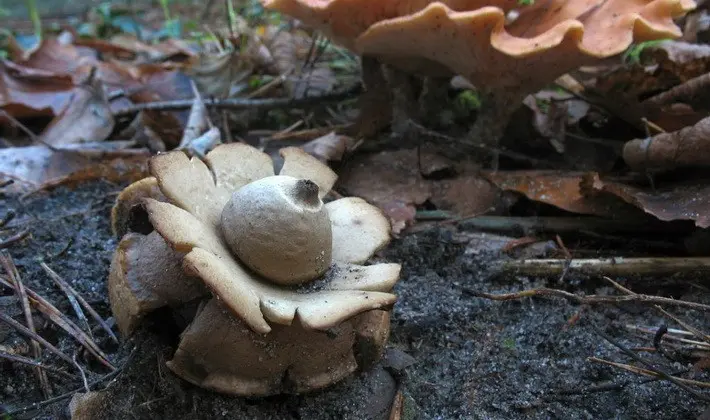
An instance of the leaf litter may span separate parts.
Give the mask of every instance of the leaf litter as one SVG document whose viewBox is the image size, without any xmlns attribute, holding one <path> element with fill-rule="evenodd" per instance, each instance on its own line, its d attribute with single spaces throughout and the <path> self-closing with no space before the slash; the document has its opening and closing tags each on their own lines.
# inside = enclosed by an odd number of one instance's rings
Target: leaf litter
<svg viewBox="0 0 710 420">
<path fill-rule="evenodd" d="M 18 213 L 0 225 L 0 239 L 27 278 L 24 308 L 34 306 L 75 342 L 49 343 L 42 335 L 58 334 L 45 324 L 18 324 L 21 313 L 8 318 L 15 329 L 48 352 L 15 354 L 17 362 L 39 369 L 41 389 L 61 392 L 59 401 L 78 418 L 167 415 L 173 407 L 206 415 L 215 403 L 225 413 L 255 418 L 392 418 L 535 418 L 563 416 L 686 418 L 702 414 L 709 377 L 701 362 L 709 357 L 706 342 L 708 247 L 696 246 L 710 226 L 707 174 L 710 68 L 706 5 L 678 20 L 685 38 L 633 44 L 621 55 L 570 67 L 566 74 L 504 98 L 479 83 L 452 82 L 450 74 L 402 74 L 402 68 L 356 56 L 338 27 L 330 27 L 331 41 L 306 24 L 247 5 L 231 16 L 209 2 L 203 6 L 175 5 L 175 10 L 221 23 L 182 32 L 161 10 L 104 9 L 92 11 L 86 24 L 48 33 L 31 49 L 11 37 L 0 65 L 0 216 Z M 337 195 L 362 197 L 385 212 L 398 239 L 384 255 L 403 259 L 406 269 L 395 310 L 391 344 L 383 366 L 316 396 L 290 397 L 267 404 L 232 401 L 187 387 L 161 374 L 157 394 L 146 371 L 164 372 L 161 362 L 172 353 L 171 344 L 143 335 L 140 342 L 112 343 L 103 278 L 114 243 L 109 238 L 106 212 L 120 186 L 145 176 L 150 155 L 175 148 L 200 157 L 220 142 L 248 141 L 272 154 L 285 143 L 299 146 L 338 172 Z M 11 412 L 58 409 L 42 400 L 13 364 L 1 409 Z M 476 154 L 460 143 L 476 115 L 478 134 L 503 133 L 499 142 L 478 144 Z M 534 6 L 512 10 L 510 28 L 547 15 Z M 72 387 L 62 386 L 49 368 L 65 369 L 60 360 L 80 369 Z M 397 372 L 386 363 L 397 351 L 411 354 L 416 362 Z M 133 382 L 149 396 L 136 405 L 124 390 Z M 501 66 L 499 80 L 522 80 L 521 72 Z M 390 40 L 384 37 L 363 47 L 386 53 Z M 339 91 L 356 92 L 362 76 L 367 94 L 338 96 Z M 2 350 L 18 335 L 0 330 Z M 47 272 L 67 295 L 48 289 Z M 106 401 L 109 394 L 126 403 L 112 409 Z M 500 156 L 494 167 L 480 157 L 489 153 Z M 47 230 L 53 226 L 69 238 L 58 238 Z M 584 12 L 590 25 L 599 8 Z M 491 116 L 510 122 L 505 131 Z M 427 96 L 438 85 L 444 95 Z M 674 306 L 678 317 L 660 308 Z M 496 300 L 521 301 L 504 306 Z"/>
</svg>

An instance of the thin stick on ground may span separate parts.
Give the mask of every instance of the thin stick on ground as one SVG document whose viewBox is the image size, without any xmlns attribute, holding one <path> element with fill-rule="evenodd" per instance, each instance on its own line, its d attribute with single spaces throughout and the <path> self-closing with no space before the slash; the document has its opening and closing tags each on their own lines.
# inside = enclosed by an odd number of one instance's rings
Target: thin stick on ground
<svg viewBox="0 0 710 420">
<path fill-rule="evenodd" d="M 23 325 L 21 324 L 2 312 L 0 312 L 0 321 L 4 322 L 15 329 L 19 333 L 27 337 L 32 340 L 35 340 L 44 346 L 48 350 L 72 366 L 75 367 L 73 360 L 68 356 L 59 350 L 36 333 L 31 331 Z"/>
<path fill-rule="evenodd" d="M 629 258 L 619 257 L 617 258 L 587 259 L 575 259 L 571 260 L 559 259 L 534 259 L 507 261 L 502 263 L 499 270 L 500 274 L 508 274 L 536 276 L 558 277 L 563 273 L 567 264 L 569 273 L 577 272 L 618 277 L 650 275 L 659 276 L 675 274 L 681 272 L 710 272 L 710 258 L 704 257 L 691 257 Z"/>
<path fill-rule="evenodd" d="M 690 332 L 696 337 L 702 340 L 707 344 L 710 344 L 710 336 L 709 336 L 693 326 L 674 315 L 665 310 L 659 306 L 656 305 L 656 309 L 666 316 L 673 320 Z"/>
<path fill-rule="evenodd" d="M 688 392 L 697 398 L 710 403 L 710 397 L 702 393 L 697 391 L 663 370 L 659 368 L 654 367 L 652 363 L 639 356 L 632 351 L 622 345 L 611 337 L 592 324 L 591 327 L 596 333 L 598 335 L 611 344 L 620 350 L 629 357 L 645 366 L 648 370 L 661 378 L 669 381 Z"/>
<path fill-rule="evenodd" d="M 41 263 L 41 266 L 50 277 L 66 294 L 75 310 L 77 312 L 77 316 L 83 317 L 84 315 L 80 308 L 74 303 L 78 301 L 78 302 L 104 330 L 115 343 L 119 343 L 119 340 L 108 325 L 103 319 L 79 293 L 67 282 L 45 263 Z M 88 322 L 84 316 L 84 321 L 88 323 Z"/>
<path fill-rule="evenodd" d="M 657 296 L 640 294 L 619 296 L 603 295 L 578 295 L 562 290 L 546 288 L 540 288 L 524 290 L 519 292 L 496 294 L 481 292 L 466 288 L 462 291 L 469 295 L 497 301 L 517 300 L 529 297 L 539 296 L 564 298 L 578 304 L 594 305 L 603 304 L 615 304 L 627 302 L 633 302 L 645 304 L 661 304 L 688 308 L 703 311 L 710 312 L 710 306 L 704 304 L 680 300 Z"/>
<path fill-rule="evenodd" d="M 0 263 L 3 267 L 10 281 L 21 304 L 23 313 L 27 327 L 30 331 L 36 334 L 36 330 L 34 324 L 28 298 L 19 273 L 11 257 L 7 254 L 3 252 L 0 256 Z M 39 368 L 35 368 L 35 372 L 38 378 L 43 394 L 47 397 L 51 396 L 52 391 L 45 371 Z M 31 340 L 31 344 L 33 357 L 37 360 L 41 360 L 42 353 L 40 343 L 35 340 Z"/>
<path fill-rule="evenodd" d="M 116 369 L 109 361 L 107 357 L 94 341 L 75 324 L 53 305 L 46 300 L 31 289 L 25 288 L 30 301 L 36 308 L 58 326 L 74 338 L 82 345 L 100 362 L 109 369 Z M 0 276 L 0 284 L 10 287 L 9 283 Z"/>
<path fill-rule="evenodd" d="M 13 354 L 0 350 L 0 358 L 10 361 L 42 369 L 48 372 L 54 373 L 68 378 L 75 379 L 77 378 L 77 376 L 56 368 L 51 367 L 44 364 L 35 360 L 22 356 Z"/>
<path fill-rule="evenodd" d="M 654 371 L 631 365 L 610 361 L 594 357 L 588 357 L 587 360 L 591 362 L 608 365 L 640 375 L 660 379 L 664 379 L 662 375 Z M 696 386 L 710 389 L 710 383 L 706 382 L 687 379 L 671 375 L 668 375 L 679 382 L 691 386 Z"/>
<path fill-rule="evenodd" d="M 16 243 L 21 241 L 30 236 L 30 230 L 23 230 L 5 239 L 0 241 L 0 249 L 4 249 L 8 248 Z"/>
<path fill-rule="evenodd" d="M 693 337 L 696 335 L 688 331 L 669 328 L 663 338 L 666 343 L 675 347 L 684 345 L 692 348 L 692 350 L 698 350 L 706 353 L 710 351 L 710 344 L 700 341 L 693 340 L 689 338 L 683 338 L 686 337 Z M 642 334 L 655 336 L 658 332 L 660 328 L 651 328 L 628 324 L 624 327 L 630 331 Z"/>
<path fill-rule="evenodd" d="M 290 108 L 296 108 L 316 104 L 322 104 L 328 102 L 336 102 L 355 97 L 361 92 L 362 88 L 360 84 L 356 83 L 346 89 L 327 94 L 297 99 L 289 98 L 273 98 L 251 99 L 238 98 L 216 99 L 205 99 L 204 103 L 206 107 L 221 109 L 240 109 L 263 110 Z M 117 118 L 131 116 L 140 111 L 148 110 L 153 111 L 176 111 L 188 109 L 194 104 L 192 99 L 180 100 L 136 104 L 119 110 L 112 115 Z"/>
</svg>

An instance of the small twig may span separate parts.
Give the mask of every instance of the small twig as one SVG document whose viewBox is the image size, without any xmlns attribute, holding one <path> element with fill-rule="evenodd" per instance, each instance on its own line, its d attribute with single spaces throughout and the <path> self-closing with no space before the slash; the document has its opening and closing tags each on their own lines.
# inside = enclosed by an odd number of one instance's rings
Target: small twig
<svg viewBox="0 0 710 420">
<path fill-rule="evenodd" d="M 77 379 L 77 376 L 61 370 L 46 365 L 42 363 L 32 359 L 22 356 L 13 354 L 0 350 L 0 358 L 2 358 L 14 362 L 27 365 L 46 370 L 48 372 L 54 373 L 66 377 L 73 379 Z"/>
<path fill-rule="evenodd" d="M 617 257 L 615 258 L 587 259 L 575 259 L 571 260 L 561 259 L 533 259 L 506 261 L 501 264 L 500 269 L 501 274 L 507 274 L 558 277 L 565 269 L 565 265 L 569 263 L 569 271 L 618 277 L 650 275 L 659 276 L 675 274 L 679 272 L 710 272 L 710 258 L 704 257 L 687 258 L 683 257 L 633 258 Z"/>
<path fill-rule="evenodd" d="M 11 123 L 17 127 L 27 135 L 33 142 L 41 144 L 53 151 L 57 151 L 58 149 L 52 145 L 47 143 L 43 141 L 34 133 L 28 128 L 13 116 L 4 110 L 0 109 L 0 114 L 7 118 Z"/>
<path fill-rule="evenodd" d="M 704 311 L 710 311 L 710 306 L 698 303 L 657 296 L 639 294 L 620 296 L 596 295 L 577 295 L 563 290 L 544 288 L 529 289 L 513 293 L 494 294 L 476 291 L 466 288 L 462 291 L 472 296 L 498 301 L 517 300 L 528 297 L 540 296 L 557 297 L 564 298 L 578 304 L 596 305 L 599 304 L 615 304 L 627 302 L 633 302 L 647 304 L 662 304 L 682 307 Z"/>
<path fill-rule="evenodd" d="M 16 243 L 25 239 L 30 236 L 30 230 L 23 230 L 1 241 L 0 242 L 0 249 L 4 249 L 9 247 Z"/>
<path fill-rule="evenodd" d="M 90 389 L 88 384 L 86 375 L 84 371 L 80 365 L 79 364 L 77 360 L 78 351 L 76 351 L 73 356 L 73 358 L 74 364 L 79 371 L 81 376 L 83 385 L 86 392 L 90 392 Z"/>
<path fill-rule="evenodd" d="M 677 225 L 666 223 L 651 224 L 646 221 L 632 220 L 614 220 L 595 217 L 518 217 L 469 215 L 453 219 L 449 213 L 441 212 L 441 219 L 445 219 L 438 224 L 460 224 L 464 227 L 489 231 L 507 233 L 514 232 L 565 233 L 577 234 L 587 232 L 595 232 L 624 234 L 643 233 L 647 234 L 656 233 L 678 234 L 680 231 Z"/>
<path fill-rule="evenodd" d="M 591 328 L 600 336 L 615 347 L 622 351 L 626 355 L 636 361 L 644 365 L 649 371 L 663 379 L 665 379 L 669 381 L 700 399 L 707 402 L 710 402 L 710 397 L 699 392 L 691 388 L 682 381 L 661 369 L 654 367 L 653 364 L 647 361 L 622 345 L 600 329 L 592 324 Z"/>
<path fill-rule="evenodd" d="M 297 107 L 300 107 L 328 102 L 339 101 L 353 97 L 360 93 L 363 89 L 359 83 L 344 90 L 321 95 L 297 99 L 289 98 L 273 98 L 251 99 L 237 98 L 215 99 L 205 99 L 204 103 L 206 107 L 210 107 L 222 109 L 243 109 L 262 110 Z M 137 104 L 121 109 L 114 113 L 114 117 L 118 118 L 130 116 L 138 112 L 146 110 L 155 111 L 173 111 L 189 109 L 193 103 L 192 99 L 180 100 L 156 102 Z"/>
<path fill-rule="evenodd" d="M 65 293 L 72 304 L 78 317 L 82 318 L 88 328 L 88 320 L 87 320 L 78 304 L 80 304 L 91 316 L 107 333 L 115 343 L 118 343 L 118 339 L 105 321 L 78 292 L 45 263 L 41 263 L 41 266 L 50 277 Z"/>
<path fill-rule="evenodd" d="M 700 339 L 704 341 L 706 344 L 710 345 L 710 336 L 704 333 L 698 329 L 665 310 L 659 306 L 655 305 L 656 309 L 658 310 L 666 316 L 670 318 L 689 331 L 695 336 Z"/>
<path fill-rule="evenodd" d="M 706 351 L 710 351 L 710 344 L 700 341 L 693 340 L 688 338 L 683 338 L 683 336 L 692 337 L 695 335 L 688 331 L 669 328 L 667 334 L 664 335 L 664 340 L 668 342 L 673 341 L 691 346 L 692 346 L 697 350 Z M 654 335 L 658 332 L 658 328 L 650 328 L 627 324 L 624 327 L 631 331 L 645 334 Z"/>
<path fill-rule="evenodd" d="M 26 327 L 13 319 L 2 312 L 0 312 L 0 320 L 6 323 L 15 329 L 19 333 L 33 340 L 35 340 L 44 346 L 48 350 L 62 359 L 74 367 L 75 367 L 73 360 L 68 356 L 59 350 L 40 336 L 26 328 Z"/>
<path fill-rule="evenodd" d="M 11 185 L 16 181 L 12 179 L 7 179 L 9 180 L 1 181 L 0 182 L 0 189 L 3 188 L 7 187 L 7 186 Z"/>
<path fill-rule="evenodd" d="M 23 313 L 27 327 L 30 331 L 36 334 L 36 331 L 27 295 L 20 275 L 11 257 L 3 251 L 0 255 L 0 263 L 3 267 L 10 281 L 21 304 Z M 37 376 L 44 395 L 48 398 L 51 394 L 51 390 L 46 372 L 40 368 L 36 368 L 35 372 Z M 32 351 L 34 359 L 41 360 L 42 353 L 40 343 L 35 340 L 31 340 Z"/>
<path fill-rule="evenodd" d="M 642 368 L 635 366 L 606 360 L 595 357 L 588 357 L 587 361 L 604 364 L 618 368 L 640 375 L 660 379 L 668 379 L 663 377 L 663 375 L 651 370 Z M 696 386 L 704 388 L 710 388 L 710 383 L 682 378 L 672 375 L 668 376 L 681 383 L 692 386 Z"/>
<path fill-rule="evenodd" d="M 9 210 L 1 220 L 0 218 L 0 228 L 4 227 L 11 221 L 15 218 L 16 214 L 13 210 Z"/>
</svg>

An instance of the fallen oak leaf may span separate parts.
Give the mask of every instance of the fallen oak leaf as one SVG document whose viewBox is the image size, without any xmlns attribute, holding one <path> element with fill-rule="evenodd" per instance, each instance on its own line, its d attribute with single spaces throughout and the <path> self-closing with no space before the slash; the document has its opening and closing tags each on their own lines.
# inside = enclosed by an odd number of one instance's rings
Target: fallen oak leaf
<svg viewBox="0 0 710 420">
<path fill-rule="evenodd" d="M 632 140 L 626 143 L 623 150 L 624 161 L 634 170 L 639 171 L 649 170 L 658 171 L 669 170 L 681 167 L 694 166 L 706 166 L 710 165 L 710 121 L 709 116 L 693 126 L 687 127 L 675 132 L 667 133 L 661 133 L 649 138 Z"/>
</svg>

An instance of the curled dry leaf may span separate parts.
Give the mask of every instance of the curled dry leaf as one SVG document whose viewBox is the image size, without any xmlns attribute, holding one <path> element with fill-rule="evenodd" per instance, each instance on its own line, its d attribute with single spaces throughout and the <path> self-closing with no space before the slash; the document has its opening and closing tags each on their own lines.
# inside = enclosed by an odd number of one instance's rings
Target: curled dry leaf
<svg viewBox="0 0 710 420">
<path fill-rule="evenodd" d="M 693 166 L 710 166 L 710 116 L 691 126 L 672 133 L 663 133 L 644 139 L 636 139 L 626 143 L 623 150 L 623 157 L 627 164 L 634 170 L 639 171 L 650 170 L 657 171 L 670 170 L 675 168 Z"/>
<path fill-rule="evenodd" d="M 475 168 L 456 168 L 447 160 L 442 161 L 439 156 L 414 149 L 406 149 L 395 151 L 386 151 L 375 154 L 355 156 L 344 165 L 340 172 L 338 187 L 349 194 L 357 195 L 378 206 L 389 218 L 394 232 L 399 232 L 409 225 L 413 223 L 418 207 L 428 201 L 440 209 L 451 210 L 456 214 L 470 216 L 484 213 L 499 205 L 499 190 L 477 174 Z M 434 179 L 434 172 L 458 172 L 448 179 Z"/>
<path fill-rule="evenodd" d="M 647 187 L 643 188 L 611 181 L 603 181 L 596 175 L 589 175 L 585 182 L 585 188 L 589 188 L 595 191 L 610 194 L 618 197 L 663 221 L 680 220 L 692 220 L 700 228 L 710 228 L 710 183 L 706 180 L 699 180 L 682 184 L 676 184 L 654 189 Z"/>
<path fill-rule="evenodd" d="M 582 184 L 585 174 L 553 171 L 518 171 L 502 172 L 486 173 L 482 175 L 503 190 L 514 191 L 523 194 L 531 200 L 548 204 L 573 213 L 610 217 L 620 217 L 637 215 L 636 210 L 616 198 L 598 194 L 594 194 L 588 191 L 583 191 Z"/>
<path fill-rule="evenodd" d="M 336 161 L 340 161 L 346 151 L 350 149 L 355 143 L 354 139 L 348 136 L 336 134 L 334 131 L 330 133 L 305 143 L 301 148 L 305 151 L 323 162 Z"/>
<path fill-rule="evenodd" d="M 645 128 L 641 121 L 644 117 L 667 131 L 676 131 L 688 125 L 693 125 L 708 114 L 700 110 L 707 109 L 707 94 L 703 95 L 703 90 L 707 83 L 697 86 L 694 80 L 710 72 L 710 56 L 707 48 L 690 47 L 689 44 L 672 41 L 664 41 L 658 45 L 645 48 L 641 55 L 644 65 L 622 66 L 615 70 L 585 83 L 588 90 L 596 96 L 600 97 L 604 106 L 614 114 L 641 129 Z M 665 92 L 678 89 L 681 91 L 669 95 Z M 685 106 L 677 106 L 676 102 L 682 102 Z"/>
<path fill-rule="evenodd" d="M 41 143 L 56 146 L 78 143 L 97 142 L 105 140 L 112 132 L 114 125 L 114 119 L 103 91 L 100 87 L 85 85 L 76 87 L 71 98 L 62 110 L 49 124 L 39 137 Z"/>
<path fill-rule="evenodd" d="M 6 61 L 0 61 L 0 108 L 17 118 L 36 116 L 50 116 L 58 114 L 65 106 L 75 91 L 75 86 L 69 76 L 33 69 Z"/>
</svg>

